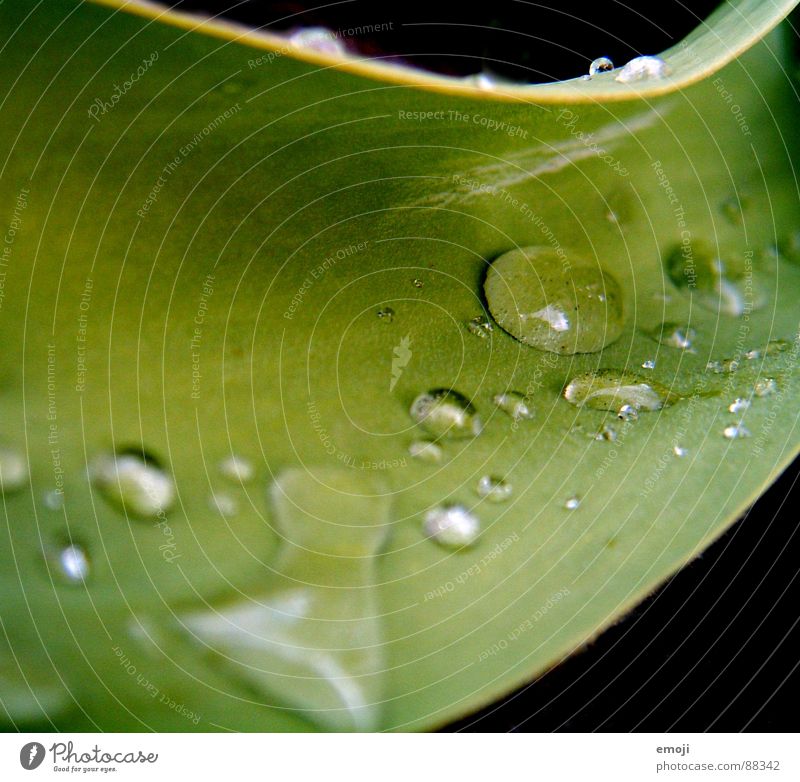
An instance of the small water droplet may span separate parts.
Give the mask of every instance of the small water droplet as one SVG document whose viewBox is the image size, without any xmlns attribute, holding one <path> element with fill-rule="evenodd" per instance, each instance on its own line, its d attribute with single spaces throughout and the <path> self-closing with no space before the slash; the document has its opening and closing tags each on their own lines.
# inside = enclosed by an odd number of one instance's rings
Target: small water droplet
<svg viewBox="0 0 800 782">
<path fill-rule="evenodd" d="M 656 366 L 656 362 L 652 359 L 648 359 L 643 362 L 641 366 L 645 369 L 654 369 Z"/>
<path fill-rule="evenodd" d="M 468 330 L 473 334 L 483 339 L 490 337 L 493 331 L 493 326 L 490 320 L 484 315 L 480 315 L 471 319 L 467 324 Z"/>
<path fill-rule="evenodd" d="M 459 505 L 445 505 L 430 509 L 425 515 L 423 528 L 426 535 L 444 547 L 455 549 L 472 545 L 480 534 L 480 523 L 477 517 L 463 506 Z"/>
<path fill-rule="evenodd" d="M 750 437 L 751 433 L 742 423 L 727 425 L 723 431 L 723 436 L 728 439 L 740 439 Z"/>
<path fill-rule="evenodd" d="M 110 501 L 120 506 L 127 512 L 141 518 L 155 518 L 167 512 L 171 507 L 175 498 L 175 487 L 171 477 L 157 465 L 145 460 L 138 454 L 124 452 L 119 454 L 101 455 L 94 459 L 89 470 L 91 481 L 98 491 Z"/>
<path fill-rule="evenodd" d="M 617 418 L 626 422 L 634 422 L 638 420 L 639 415 L 637 409 L 629 404 L 626 404 L 621 406 L 617 412 Z"/>
<path fill-rule="evenodd" d="M 673 454 L 677 457 L 682 458 L 688 455 L 689 452 L 687 448 L 677 444 L 673 445 Z"/>
<path fill-rule="evenodd" d="M 669 75 L 670 69 L 666 62 L 658 56 L 640 56 L 629 61 L 615 78 L 616 81 L 624 83 L 636 82 L 646 80 L 655 80 L 662 79 Z"/>
<path fill-rule="evenodd" d="M 576 495 L 572 495 L 565 501 L 564 506 L 567 510 L 575 510 L 580 507 L 581 502 L 580 498 Z"/>
<path fill-rule="evenodd" d="M 418 278 L 413 279 L 413 286 L 418 289 L 424 287 L 424 281 Z"/>
<path fill-rule="evenodd" d="M 48 490 L 43 495 L 43 504 L 49 509 L 55 511 L 60 510 L 64 504 L 64 496 L 63 491 L 55 490 Z"/>
<path fill-rule="evenodd" d="M 610 58 L 603 56 L 592 61 L 589 67 L 589 77 L 594 76 L 601 73 L 610 71 L 614 69 L 614 64 Z"/>
<path fill-rule="evenodd" d="M 440 463 L 443 458 L 443 449 L 437 443 L 427 440 L 416 440 L 410 444 L 408 449 L 409 453 L 412 457 L 428 463 Z"/>
<path fill-rule="evenodd" d="M 53 553 L 50 558 L 53 565 L 61 578 L 69 584 L 79 584 L 85 582 L 89 576 L 91 567 L 88 555 L 84 548 L 76 544 L 71 544 L 63 547 Z"/>
<path fill-rule="evenodd" d="M 726 359 L 722 360 L 714 360 L 707 362 L 706 369 L 716 374 L 724 374 L 736 372 L 740 367 L 740 362 L 736 359 Z"/>
<path fill-rule="evenodd" d="M 762 354 L 761 350 L 757 349 L 752 349 L 744 352 L 744 358 L 747 360 L 757 360 L 761 358 Z"/>
<path fill-rule="evenodd" d="M 477 492 L 479 496 L 493 502 L 499 503 L 507 500 L 512 496 L 513 488 L 511 484 L 505 480 L 499 477 L 491 475 L 484 475 L 479 480 L 477 487 Z"/>
<path fill-rule="evenodd" d="M 679 401 L 680 396 L 657 383 L 630 372 L 610 369 L 601 370 L 579 374 L 572 379 L 563 391 L 564 398 L 574 405 L 596 409 L 617 411 L 625 404 L 639 411 L 655 411 Z"/>
<path fill-rule="evenodd" d="M 392 322 L 394 318 L 395 312 L 392 307 L 385 307 L 377 311 L 378 318 L 383 320 L 388 323 Z"/>
<path fill-rule="evenodd" d="M 435 436 L 451 438 L 470 437 L 478 435 L 482 428 L 482 422 L 474 406 L 460 393 L 451 389 L 434 389 L 418 396 L 412 404 L 410 411 L 411 417 Z"/>
<path fill-rule="evenodd" d="M 211 510 L 217 512 L 225 518 L 230 518 L 235 516 L 238 512 L 238 503 L 236 499 L 227 493 L 219 492 L 215 492 L 209 495 L 208 501 L 208 505 Z"/>
<path fill-rule="evenodd" d="M 728 411 L 732 413 L 738 413 L 742 412 L 746 410 L 750 407 L 750 401 L 744 398 L 736 398 L 728 407 Z"/>
<path fill-rule="evenodd" d="M 29 477 L 27 462 L 21 454 L 7 448 L 0 448 L 0 492 L 5 493 L 12 492 L 21 489 L 28 483 Z"/>
<path fill-rule="evenodd" d="M 616 442 L 618 435 L 617 430 L 613 427 L 605 423 L 594 435 L 594 439 L 598 441 Z"/>
<path fill-rule="evenodd" d="M 463 82 L 485 90 L 494 90 L 501 84 L 506 83 L 495 75 L 487 71 L 483 71 L 478 73 L 468 75 L 463 78 Z"/>
<path fill-rule="evenodd" d="M 495 405 L 512 418 L 516 422 L 533 418 L 533 412 L 525 395 L 515 391 L 508 391 L 494 396 L 493 401 Z"/>
<path fill-rule="evenodd" d="M 624 321 L 621 288 L 611 275 L 600 270 L 598 266 L 572 258 L 568 264 L 553 248 L 529 247 L 507 252 L 494 261 L 488 271 L 484 287 L 489 310 L 499 326 L 521 342 L 539 349 L 566 355 L 597 352 L 618 339 L 622 332 Z"/>
<path fill-rule="evenodd" d="M 651 336 L 661 344 L 670 347 L 686 350 L 691 349 L 693 341 L 696 337 L 696 331 L 690 327 L 672 322 L 665 322 L 651 332 Z"/>
<path fill-rule="evenodd" d="M 764 378 L 759 380 L 755 383 L 754 390 L 755 395 L 759 397 L 764 397 L 772 395 L 777 392 L 778 388 L 776 380 L 773 378 Z"/>
<path fill-rule="evenodd" d="M 219 473 L 225 478 L 235 483 L 246 483 L 252 480 L 255 475 L 255 469 L 252 463 L 246 458 L 232 454 L 221 461 L 218 467 Z"/>
<path fill-rule="evenodd" d="M 291 44 L 299 48 L 309 49 L 321 53 L 337 55 L 342 55 L 346 54 L 346 49 L 342 42 L 334 32 L 324 27 L 310 27 L 296 30 L 288 37 Z"/>
</svg>

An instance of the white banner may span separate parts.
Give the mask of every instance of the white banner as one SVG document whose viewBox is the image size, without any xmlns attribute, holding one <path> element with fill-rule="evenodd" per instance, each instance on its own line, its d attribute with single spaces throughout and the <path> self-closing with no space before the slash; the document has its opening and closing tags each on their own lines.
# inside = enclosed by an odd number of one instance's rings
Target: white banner
<svg viewBox="0 0 800 782">
<path fill-rule="evenodd" d="M 511 734 L 107 734 L 3 734 L 0 738 L 0 780 L 16 780 L 97 778 L 164 780 L 202 779 L 241 780 L 295 780 L 345 778 L 350 782 L 407 782 L 413 780 L 457 782 L 511 779 L 530 780 L 641 782 L 645 780 L 793 781 L 800 778 L 798 742 L 792 734 Z"/>
</svg>

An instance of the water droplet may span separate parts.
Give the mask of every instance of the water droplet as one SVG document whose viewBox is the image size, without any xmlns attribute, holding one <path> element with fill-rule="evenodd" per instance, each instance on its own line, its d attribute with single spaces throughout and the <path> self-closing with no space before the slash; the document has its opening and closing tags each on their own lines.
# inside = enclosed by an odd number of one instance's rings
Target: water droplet
<svg viewBox="0 0 800 782">
<path fill-rule="evenodd" d="M 424 285 L 424 281 L 418 278 L 413 279 L 413 284 L 415 288 L 422 288 Z"/>
<path fill-rule="evenodd" d="M 573 259 L 569 264 L 551 248 L 529 247 L 508 252 L 501 256 L 490 266 L 485 283 L 485 291 L 489 309 L 497 324 L 519 341 L 537 348 L 561 354 L 589 353 L 601 350 L 620 336 L 624 325 L 621 289 L 612 276 L 591 265 Z"/>
<path fill-rule="evenodd" d="M 656 365 L 655 361 L 652 359 L 648 359 L 643 362 L 641 366 L 645 369 L 653 369 L 657 366 Z"/>
<path fill-rule="evenodd" d="M 519 421 L 533 418 L 533 413 L 531 408 L 525 395 L 515 391 L 509 391 L 498 394 L 493 397 L 494 404 L 511 417 L 515 421 Z"/>
<path fill-rule="evenodd" d="M 757 349 L 752 349 L 744 352 L 744 358 L 747 360 L 757 360 L 761 358 L 762 354 L 761 350 Z"/>
<path fill-rule="evenodd" d="M 391 307 L 385 307 L 377 311 L 378 318 L 383 320 L 388 323 L 392 322 L 394 318 L 395 312 Z"/>
<path fill-rule="evenodd" d="M 673 447 L 673 454 L 677 457 L 682 458 L 688 455 L 689 451 L 685 447 L 675 444 Z"/>
<path fill-rule="evenodd" d="M 751 433 L 742 423 L 727 425 L 723 431 L 723 436 L 728 439 L 740 439 L 750 437 Z"/>
<path fill-rule="evenodd" d="M 210 509 L 217 512 L 225 518 L 229 518 L 235 516 L 238 512 L 238 503 L 236 499 L 227 493 L 219 492 L 215 492 L 209 495 L 208 504 Z"/>
<path fill-rule="evenodd" d="M 755 395 L 759 397 L 764 397 L 772 395 L 777 392 L 778 387 L 775 378 L 764 378 L 759 380 L 755 383 L 754 390 Z"/>
<path fill-rule="evenodd" d="M 635 422 L 639 417 L 637 409 L 629 404 L 626 404 L 621 406 L 617 412 L 617 417 L 621 420 L 627 422 Z"/>
<path fill-rule="evenodd" d="M 171 507 L 175 498 L 175 487 L 171 477 L 158 466 L 134 453 L 123 452 L 118 454 L 102 455 L 93 460 L 89 472 L 92 483 L 108 500 L 122 507 L 126 512 L 141 518 L 155 518 L 167 512 Z"/>
<path fill-rule="evenodd" d="M 48 490 L 43 495 L 43 504 L 49 509 L 55 511 L 60 510 L 64 504 L 64 496 L 63 491 L 55 490 Z"/>
<path fill-rule="evenodd" d="M 235 483 L 245 483 L 251 481 L 255 475 L 255 469 L 251 461 L 241 456 L 231 455 L 222 460 L 219 464 L 218 469 L 220 474 L 225 478 Z"/>
<path fill-rule="evenodd" d="M 510 84 L 512 83 L 500 79 L 495 75 L 487 71 L 483 71 L 478 73 L 468 75 L 463 78 L 463 82 L 485 90 L 493 90 L 502 84 Z"/>
<path fill-rule="evenodd" d="M 440 463 L 443 458 L 443 449 L 437 443 L 426 440 L 416 440 L 409 445 L 409 453 L 412 457 L 428 463 Z"/>
<path fill-rule="evenodd" d="M 589 67 L 589 76 L 594 76 L 601 73 L 610 71 L 614 69 L 614 65 L 611 59 L 603 56 L 592 61 Z"/>
<path fill-rule="evenodd" d="M 417 396 L 410 409 L 411 416 L 417 423 L 421 424 L 432 434 L 438 437 L 456 438 L 477 436 L 482 428 L 482 422 L 474 406 L 460 393 L 451 389 L 435 389 Z"/>
<path fill-rule="evenodd" d="M 90 573 L 90 561 L 87 553 L 84 548 L 76 544 L 71 544 L 65 546 L 52 554 L 50 558 L 52 563 L 62 579 L 71 584 L 79 584 L 85 582 Z"/>
<path fill-rule="evenodd" d="M 669 75 L 670 69 L 666 62 L 658 56 L 640 56 L 629 61 L 615 78 L 616 81 L 626 83 L 648 80 L 655 80 L 664 78 Z"/>
<path fill-rule="evenodd" d="M 477 487 L 477 492 L 479 496 L 495 503 L 503 502 L 509 499 L 513 492 L 513 488 L 511 484 L 505 480 L 499 477 L 490 475 L 484 475 L 479 480 Z"/>
<path fill-rule="evenodd" d="M 595 409 L 617 411 L 625 404 L 639 411 L 654 411 L 675 403 L 681 397 L 659 384 L 630 372 L 606 369 L 576 375 L 563 390 L 563 397 L 572 404 Z"/>
<path fill-rule="evenodd" d="M 493 331 L 493 326 L 490 320 L 484 315 L 480 315 L 471 319 L 467 324 L 468 330 L 473 334 L 484 339 L 490 337 Z"/>
<path fill-rule="evenodd" d="M 24 487 L 28 483 L 29 475 L 27 463 L 24 457 L 18 452 L 5 448 L 0 448 L 0 492 L 6 493 L 18 490 Z"/>
<path fill-rule="evenodd" d="M 617 440 L 618 434 L 616 429 L 610 425 L 604 424 L 594 435 L 594 440 L 599 441 L 614 442 Z"/>
<path fill-rule="evenodd" d="M 573 495 L 565 501 L 564 506 L 567 510 L 575 510 L 580 507 L 581 501 L 577 495 Z"/>
<path fill-rule="evenodd" d="M 480 534 L 480 523 L 477 517 L 463 506 L 459 505 L 446 505 L 430 509 L 425 515 L 423 528 L 426 535 L 444 547 L 455 549 L 472 545 Z"/>
<path fill-rule="evenodd" d="M 723 374 L 737 372 L 740 366 L 740 362 L 736 359 L 715 360 L 709 361 L 706 366 L 706 369 L 716 374 Z"/>
<path fill-rule="evenodd" d="M 651 336 L 661 344 L 670 347 L 686 350 L 691 349 L 693 341 L 696 337 L 696 331 L 690 327 L 671 322 L 665 322 L 651 332 Z"/>
<path fill-rule="evenodd" d="M 746 293 L 747 281 L 734 280 L 726 276 L 726 267 L 708 244 L 701 241 L 696 241 L 690 244 L 679 245 L 666 255 L 665 264 L 668 275 L 675 285 L 691 295 L 698 305 L 708 310 L 734 316 L 741 316 L 746 308 Z"/>
<path fill-rule="evenodd" d="M 742 398 L 736 398 L 728 407 L 728 411 L 732 413 L 738 413 L 742 412 L 746 410 L 750 407 L 750 401 L 746 399 Z"/>
<path fill-rule="evenodd" d="M 342 42 L 333 31 L 323 27 L 308 27 L 296 31 L 289 36 L 289 40 L 291 44 L 299 48 L 309 49 L 321 53 L 336 55 L 342 55 L 346 54 L 346 49 Z"/>
</svg>

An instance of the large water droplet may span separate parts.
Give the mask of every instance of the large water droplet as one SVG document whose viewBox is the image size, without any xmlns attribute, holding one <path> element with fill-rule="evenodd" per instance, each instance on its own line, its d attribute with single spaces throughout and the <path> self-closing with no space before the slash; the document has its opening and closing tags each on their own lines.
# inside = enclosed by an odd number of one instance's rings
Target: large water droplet
<svg viewBox="0 0 800 782">
<path fill-rule="evenodd" d="M 614 278 L 593 265 L 571 258 L 569 263 L 552 248 L 528 247 L 504 253 L 490 266 L 485 283 L 485 293 L 490 312 L 499 326 L 520 341 L 537 348 L 561 354 L 588 353 L 599 351 L 619 337 L 624 325 L 624 319 L 621 289 Z"/>
<path fill-rule="evenodd" d="M 638 411 L 649 411 L 658 410 L 679 400 L 680 396 L 657 383 L 630 372 L 610 369 L 602 369 L 597 371 L 584 373 L 574 377 L 564 389 L 563 395 L 566 400 L 575 405 L 596 409 L 617 411 L 625 404 Z"/>
<path fill-rule="evenodd" d="M 418 396 L 412 404 L 410 411 L 411 417 L 418 423 L 422 425 L 432 434 L 438 437 L 453 438 L 472 437 L 478 435 L 482 428 L 482 422 L 474 406 L 460 393 L 451 389 L 435 389 Z"/>
<path fill-rule="evenodd" d="M 516 422 L 533 418 L 533 411 L 526 396 L 516 391 L 508 391 L 494 396 L 493 401 L 495 405 L 508 415 Z"/>
<path fill-rule="evenodd" d="M 629 61 L 615 78 L 617 82 L 628 83 L 649 80 L 655 80 L 662 79 L 669 75 L 670 69 L 666 62 L 658 56 L 640 56 Z"/>
<path fill-rule="evenodd" d="M 427 440 L 416 440 L 409 445 L 409 453 L 412 457 L 424 462 L 433 463 L 440 463 L 443 458 L 443 449 L 437 443 Z"/>
<path fill-rule="evenodd" d="M 7 448 L 0 448 L 0 492 L 5 493 L 12 492 L 20 489 L 27 485 L 29 479 L 29 475 L 27 463 L 24 457 L 19 453 Z"/>
<path fill-rule="evenodd" d="M 376 557 L 386 542 L 390 526 L 390 493 L 379 476 L 352 469 L 303 467 L 282 472 L 270 488 L 269 494 L 280 545 L 259 581 L 260 590 L 208 607 L 185 610 L 179 616 L 178 632 L 188 632 L 187 643 L 194 649 L 199 639 L 221 671 L 229 673 L 232 686 L 241 685 L 246 696 L 292 708 L 323 729 L 341 731 L 373 731 L 379 728 L 386 662 L 383 655 L 382 618 L 385 614 L 378 603 Z M 152 621 L 147 628 L 163 647 L 169 645 L 158 635 L 164 621 Z"/>
<path fill-rule="evenodd" d="M 592 61 L 589 67 L 589 76 L 594 76 L 601 73 L 610 71 L 614 69 L 614 64 L 610 58 L 603 56 Z"/>
<path fill-rule="evenodd" d="M 255 475 L 255 469 L 252 463 L 246 458 L 232 454 L 221 461 L 218 467 L 220 474 L 225 478 L 235 483 L 246 483 L 252 480 Z"/>
<path fill-rule="evenodd" d="M 479 496 L 493 502 L 499 503 L 507 500 L 512 496 L 513 488 L 511 484 L 501 477 L 490 475 L 484 475 L 479 479 L 477 487 L 477 492 Z"/>
<path fill-rule="evenodd" d="M 426 535 L 444 547 L 456 549 L 473 545 L 480 532 L 480 523 L 477 517 L 463 506 L 459 505 L 446 505 L 430 509 L 425 515 L 423 528 Z"/>
<path fill-rule="evenodd" d="M 485 315 L 480 315 L 471 319 L 467 324 L 468 330 L 473 334 L 483 339 L 490 337 L 493 331 L 493 326 L 490 320 Z"/>
<path fill-rule="evenodd" d="M 124 452 L 117 454 L 101 455 L 94 459 L 90 466 L 89 472 L 93 485 L 110 501 L 122 507 L 127 513 L 142 518 L 155 518 L 169 511 L 175 499 L 175 487 L 171 477 L 157 465 L 135 453 Z"/>
</svg>

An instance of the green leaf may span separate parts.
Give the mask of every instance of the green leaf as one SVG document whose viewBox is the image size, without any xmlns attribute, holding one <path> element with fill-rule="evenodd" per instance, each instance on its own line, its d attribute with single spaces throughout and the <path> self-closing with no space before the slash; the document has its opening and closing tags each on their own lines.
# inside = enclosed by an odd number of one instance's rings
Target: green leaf
<svg viewBox="0 0 800 782">
<path fill-rule="evenodd" d="M 138 13 L 71 1 L 0 5 L 5 44 L 0 193 L 5 215 L 0 290 L 3 515 L 0 696 L 9 724 L 67 728 L 204 730 L 427 729 L 483 706 L 579 649 L 718 537 L 797 453 L 798 267 L 773 248 L 791 248 L 799 214 L 792 139 L 798 111 L 784 31 L 768 32 L 795 3 L 731 2 L 665 56 L 672 75 L 663 81 L 621 85 L 611 73 L 560 84 L 483 90 L 441 77 L 294 51 L 280 40 L 131 4 Z M 557 356 L 518 341 L 488 317 L 483 285 L 491 262 L 507 251 L 537 245 L 602 270 L 619 284 L 626 321 L 620 337 L 599 352 Z M 644 378 L 676 403 L 618 420 L 614 412 L 570 404 L 562 392 L 572 378 L 599 370 L 619 373 L 614 399 Z M 453 551 L 425 537 L 425 514 L 443 504 L 462 505 L 482 522 L 475 544 Z M 476 409 L 463 438 L 408 413 L 420 393 L 452 389 Z M 525 395 L 533 415 L 513 418 L 493 402 L 507 390 Z M 477 494 L 484 475 L 503 477 L 514 489 L 505 503 Z M 412 458 L 408 446 L 439 434 L 442 461 Z M 114 488 L 113 450 L 126 450 L 127 484 Z M 254 464 L 255 476 L 232 477 L 231 454 Z M 140 484 L 135 459 L 168 478 Z M 100 456 L 105 478 L 94 486 L 86 467 Z M 163 509 L 138 491 L 156 485 Z M 19 455 L 29 465 L 30 481 L 19 478 Z"/>
</svg>

